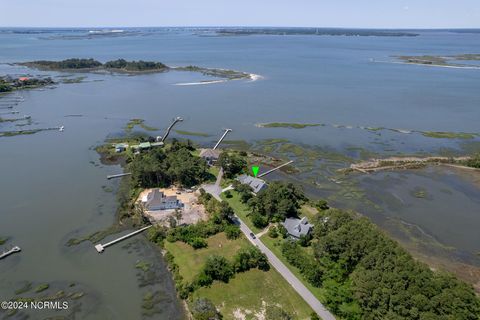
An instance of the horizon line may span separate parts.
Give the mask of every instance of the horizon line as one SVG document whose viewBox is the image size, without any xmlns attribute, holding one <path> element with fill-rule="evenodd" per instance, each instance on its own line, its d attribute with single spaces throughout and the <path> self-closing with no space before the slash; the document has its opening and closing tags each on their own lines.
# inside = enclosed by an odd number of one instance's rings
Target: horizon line
<svg viewBox="0 0 480 320">
<path fill-rule="evenodd" d="M 104 26 L 98 25 L 100 26 L 0 26 L 1 29 L 25 28 L 40 29 L 77 29 L 100 28 L 123 28 L 127 29 L 138 28 L 309 28 L 326 29 L 373 30 L 463 30 L 467 29 L 472 30 L 480 30 L 480 27 L 348 27 L 328 26 L 330 27 L 322 26 L 285 26 L 279 25 L 275 26 L 271 25 L 198 25 L 180 25 L 158 26 Z"/>
</svg>

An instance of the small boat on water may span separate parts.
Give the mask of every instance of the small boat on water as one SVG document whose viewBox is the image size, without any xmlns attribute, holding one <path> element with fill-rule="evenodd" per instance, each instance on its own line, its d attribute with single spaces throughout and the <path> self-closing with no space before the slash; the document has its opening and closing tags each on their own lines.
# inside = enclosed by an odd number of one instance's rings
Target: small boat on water
<svg viewBox="0 0 480 320">
<path fill-rule="evenodd" d="M 60 126 L 59 129 L 60 132 L 63 132 L 64 130 L 64 126 Z"/>
<path fill-rule="evenodd" d="M 17 246 L 12 247 L 10 250 L 7 250 L 0 254 L 0 259 L 2 259 L 14 253 L 22 251 L 21 250 L 21 248 Z"/>
</svg>

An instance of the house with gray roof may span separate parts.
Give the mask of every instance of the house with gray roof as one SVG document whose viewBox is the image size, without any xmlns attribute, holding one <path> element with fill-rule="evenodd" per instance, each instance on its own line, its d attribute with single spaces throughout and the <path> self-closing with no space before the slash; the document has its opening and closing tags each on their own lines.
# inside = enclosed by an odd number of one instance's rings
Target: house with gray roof
<svg viewBox="0 0 480 320">
<path fill-rule="evenodd" d="M 284 222 L 283 221 L 283 225 L 286 229 L 289 235 L 294 238 L 299 239 L 302 235 L 304 236 L 308 235 L 311 231 L 313 227 L 313 225 L 309 223 L 307 218 L 305 217 L 304 217 L 300 219 L 296 218 L 286 218 Z"/>
<path fill-rule="evenodd" d="M 155 189 L 149 193 L 142 201 L 147 211 L 153 211 L 173 209 L 179 209 L 183 207 L 183 203 L 178 200 L 176 196 L 165 196 L 165 194 L 158 189 Z"/>
<path fill-rule="evenodd" d="M 220 151 L 215 149 L 202 149 L 199 154 L 201 158 L 205 159 L 208 165 L 212 165 L 217 162 L 220 155 Z"/>
<path fill-rule="evenodd" d="M 237 179 L 240 183 L 248 185 L 252 188 L 254 193 L 257 193 L 267 188 L 267 185 L 265 181 L 261 179 L 244 174 L 239 176 L 238 175 Z"/>
</svg>

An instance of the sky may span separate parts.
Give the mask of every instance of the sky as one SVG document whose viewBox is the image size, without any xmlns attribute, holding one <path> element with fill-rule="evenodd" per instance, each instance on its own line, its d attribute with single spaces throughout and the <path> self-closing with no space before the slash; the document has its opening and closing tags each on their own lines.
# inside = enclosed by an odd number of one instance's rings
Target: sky
<svg viewBox="0 0 480 320">
<path fill-rule="evenodd" d="M 130 27 L 153 26 L 293 26 L 316 27 L 377 28 L 480 28 L 480 0 L 300 0 L 173 0 L 169 1 L 157 0 L 0 0 L 0 27 Z"/>
</svg>

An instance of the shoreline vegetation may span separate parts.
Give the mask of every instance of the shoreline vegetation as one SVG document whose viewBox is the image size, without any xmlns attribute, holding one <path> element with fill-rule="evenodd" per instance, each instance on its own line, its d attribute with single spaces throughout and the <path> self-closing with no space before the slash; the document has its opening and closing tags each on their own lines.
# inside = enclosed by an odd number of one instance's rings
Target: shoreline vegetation
<svg viewBox="0 0 480 320">
<path fill-rule="evenodd" d="M 480 169 L 480 155 L 476 155 L 474 156 L 450 157 L 433 156 L 427 157 L 393 157 L 381 159 L 373 159 L 356 163 L 350 165 L 350 168 L 344 169 L 340 169 L 341 172 L 347 173 L 355 171 L 364 173 L 368 173 L 386 170 L 413 169 L 425 168 L 428 165 L 445 165 L 465 169 Z"/>
<path fill-rule="evenodd" d="M 301 129 L 305 128 L 310 127 L 324 126 L 324 124 L 310 123 L 297 123 L 277 122 L 272 122 L 268 123 L 259 123 L 255 125 L 256 127 L 263 128 L 284 128 Z"/>
<path fill-rule="evenodd" d="M 407 55 L 403 56 L 396 56 L 394 57 L 406 64 L 411 64 L 432 66 L 443 67 L 460 68 L 475 69 L 480 69 L 480 54 L 457 54 L 459 55 L 441 56 L 433 55 L 411 56 Z M 463 61 L 479 61 L 479 64 L 476 65 L 461 63 Z"/>
<path fill-rule="evenodd" d="M 207 133 L 201 132 L 197 132 L 181 130 L 172 130 L 176 133 L 180 135 L 190 136 L 207 137 L 211 137 L 212 135 Z"/>
<path fill-rule="evenodd" d="M 235 80 L 246 79 L 255 80 L 259 76 L 241 71 L 217 68 L 209 68 L 190 65 L 188 66 L 171 67 L 159 62 L 138 60 L 140 61 L 128 61 L 124 59 L 120 59 L 109 61 L 103 63 L 92 58 L 85 59 L 81 58 L 71 58 L 59 61 L 42 60 L 17 63 L 19 65 L 42 70 L 65 72 L 70 72 L 74 71 L 79 72 L 95 73 L 104 72 L 115 73 L 138 74 L 156 73 L 172 71 L 178 71 L 197 72 L 207 76 L 222 78 L 230 80 Z"/>
</svg>

